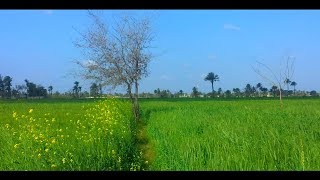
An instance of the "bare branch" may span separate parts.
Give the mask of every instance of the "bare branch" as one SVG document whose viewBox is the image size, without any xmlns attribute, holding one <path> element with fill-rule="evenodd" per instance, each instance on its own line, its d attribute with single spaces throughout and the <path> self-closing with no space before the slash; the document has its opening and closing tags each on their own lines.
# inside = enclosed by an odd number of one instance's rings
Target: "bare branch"
<svg viewBox="0 0 320 180">
<path fill-rule="evenodd" d="M 281 84 L 280 80 L 279 80 L 273 71 L 266 65 L 258 61 L 255 61 L 260 65 L 261 65 L 265 68 L 271 73 L 273 77 L 277 82 L 278 83 L 276 83 L 270 79 L 268 78 L 264 75 L 261 74 L 263 73 L 260 73 L 260 71 L 256 69 L 256 70 L 254 71 L 259 72 L 258 74 L 263 77 L 269 81 L 270 81 L 274 84 Z"/>
<path fill-rule="evenodd" d="M 153 55 L 148 51 L 154 38 L 151 33 L 151 24 L 149 18 L 139 19 L 132 16 L 123 16 L 116 20 L 114 26 L 110 26 L 112 31 L 108 31 L 108 27 L 97 14 L 91 11 L 88 11 L 88 16 L 93 20 L 93 26 L 83 33 L 77 31 L 80 36 L 80 40 L 74 42 L 74 45 L 82 50 L 86 58 L 85 61 L 75 61 L 82 69 L 83 77 L 101 82 L 105 85 L 108 85 L 114 87 L 121 86 L 125 86 L 134 105 L 134 109 L 136 120 L 139 114 L 138 111 L 138 84 L 141 79 L 148 76 L 148 65 Z M 133 85 L 135 90 L 134 97 L 132 93 Z"/>
</svg>

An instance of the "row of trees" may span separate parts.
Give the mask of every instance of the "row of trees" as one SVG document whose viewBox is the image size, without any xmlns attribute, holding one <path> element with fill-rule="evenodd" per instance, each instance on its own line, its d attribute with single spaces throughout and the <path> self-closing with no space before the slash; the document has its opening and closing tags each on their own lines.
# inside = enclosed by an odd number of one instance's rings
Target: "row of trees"
<svg viewBox="0 0 320 180">
<path fill-rule="evenodd" d="M 14 86 L 16 87 L 12 87 L 12 82 L 13 78 L 9 76 L 4 76 L 3 78 L 1 74 L 0 75 L 0 98 L 4 98 L 8 99 L 15 98 L 44 98 L 48 97 L 63 98 L 69 98 L 74 97 L 72 98 L 91 97 L 99 97 L 103 95 L 102 86 L 101 84 L 93 83 L 90 87 L 90 93 L 86 91 L 85 92 L 81 92 L 82 88 L 79 84 L 79 82 L 75 81 L 73 86 L 72 91 L 63 93 L 61 93 L 57 91 L 53 93 L 53 86 L 49 85 L 47 89 L 42 86 L 43 85 L 38 85 L 26 79 L 25 80 L 25 84 L 19 85 Z"/>
<path fill-rule="evenodd" d="M 252 86 L 249 84 L 246 85 L 245 89 L 245 93 L 247 97 L 251 96 L 255 94 L 256 91 L 260 97 L 260 92 L 262 92 L 262 94 L 266 94 L 267 91 L 268 93 L 268 89 L 264 87 L 263 87 L 261 83 L 259 83 L 255 86 Z M 214 92 L 213 83 L 220 80 L 218 75 L 213 73 L 214 72 L 209 72 L 211 73 L 208 73 L 204 80 L 210 82 L 212 86 L 212 97 L 214 97 Z M 295 88 L 297 84 L 295 81 L 292 81 L 288 78 L 286 78 L 283 83 L 287 85 L 287 91 L 284 93 L 288 96 L 292 94 L 292 93 L 289 88 L 289 86 L 293 86 L 294 88 L 293 94 L 295 94 L 296 89 Z M 273 85 L 269 92 L 272 92 L 274 95 L 278 90 L 279 92 L 278 86 Z M 241 89 L 236 88 L 234 90 L 236 94 L 239 94 L 240 90 Z M 196 92 L 195 87 L 193 88 L 193 92 Z M 281 91 L 283 91 L 282 89 Z"/>
<path fill-rule="evenodd" d="M 233 97 L 237 98 L 256 97 L 279 97 L 280 95 L 279 89 L 275 86 L 273 86 L 269 89 L 265 87 L 263 91 L 257 91 L 255 87 L 248 84 L 242 89 L 238 88 L 234 88 L 231 90 L 225 90 L 225 91 L 220 88 L 216 91 L 207 93 L 199 91 L 197 87 L 193 87 L 191 93 L 188 93 L 181 90 L 174 92 L 167 89 L 163 90 L 159 88 L 156 89 L 152 92 L 143 92 L 138 94 L 139 98 L 191 98 L 198 97 L 209 98 L 213 97 L 218 98 L 224 98 Z M 121 98 L 130 98 L 130 95 L 127 93 L 121 93 L 117 92 L 111 93 L 104 93 L 100 92 L 98 84 L 91 86 L 90 91 L 84 91 L 79 92 L 79 96 L 75 95 L 73 90 L 68 91 L 63 93 L 57 91 L 48 97 L 57 98 L 87 98 L 100 97 L 115 96 Z M 294 95 L 293 95 L 293 91 L 289 91 L 289 95 L 295 96 L 318 96 L 318 93 L 315 91 L 303 91 L 297 90 Z M 285 94 L 287 91 L 282 89 L 282 93 Z"/>
<path fill-rule="evenodd" d="M 192 88 L 192 92 L 190 96 L 193 97 L 244 97 L 268 97 L 272 96 L 275 97 L 279 97 L 280 95 L 280 91 L 278 87 L 277 86 L 273 86 L 269 89 L 261 86 L 261 83 L 257 83 L 262 87 L 259 88 L 258 87 L 247 84 L 243 89 L 241 92 L 240 88 L 233 88 L 231 92 L 231 90 L 227 90 L 223 92 L 221 88 L 218 89 L 218 91 L 214 91 L 209 93 L 205 93 L 199 92 L 197 88 L 195 87 Z M 286 95 L 289 96 L 318 96 L 317 92 L 315 90 L 309 91 L 311 92 L 305 91 L 299 91 L 293 90 L 295 91 L 289 90 L 289 91 L 281 89 L 281 93 Z"/>
<path fill-rule="evenodd" d="M 86 91 L 85 92 L 81 92 L 82 88 L 79 84 L 78 80 L 74 82 L 74 85 L 71 91 L 63 93 L 61 93 L 57 91 L 53 93 L 53 86 L 49 85 L 47 89 L 42 86 L 43 85 L 38 85 L 26 79 L 25 80 L 25 84 L 19 85 L 14 86 L 16 87 L 12 87 L 12 84 L 13 78 L 9 76 L 5 76 L 3 77 L 0 73 L 0 98 L 4 98 L 8 99 L 15 98 L 44 98 L 48 97 L 63 98 L 69 98 L 74 97 L 72 98 L 89 97 L 99 97 L 103 95 L 102 86 L 102 84 L 93 83 L 90 87 L 90 93 Z"/>
<path fill-rule="evenodd" d="M 201 92 L 195 87 L 192 88 L 192 92 L 190 96 L 183 94 L 182 90 L 173 94 L 168 90 L 162 90 L 161 92 L 159 88 L 155 90 L 154 91 L 154 95 L 153 97 L 158 97 L 162 98 L 167 97 L 187 97 L 185 96 L 192 97 L 232 97 L 230 96 L 239 97 L 263 97 L 267 96 L 271 94 L 275 97 L 277 96 L 281 96 L 281 94 L 286 94 L 284 95 L 289 96 L 296 95 L 296 89 L 297 83 L 287 78 L 286 78 L 284 82 L 287 86 L 287 90 L 279 89 L 278 86 L 274 85 L 269 89 L 265 87 L 263 87 L 262 83 L 257 83 L 255 87 L 249 84 L 246 85 L 242 92 L 239 88 L 233 88 L 232 93 L 230 89 L 222 93 L 222 89 L 220 87 L 217 92 L 214 90 L 213 83 L 217 81 L 219 81 L 219 76 L 216 74 L 210 71 L 204 79 L 205 81 L 209 81 L 211 83 L 212 91 L 211 93 L 203 93 Z M 316 96 L 317 92 L 313 90 L 314 91 L 308 92 L 310 93 L 304 92 L 299 92 L 298 96 L 304 96 L 308 94 L 311 96 Z M 289 86 L 293 86 L 294 90 L 290 90 Z M 148 94 L 149 98 L 151 96 L 152 98 L 152 95 Z M 140 95 L 143 96 L 144 94 Z"/>
<path fill-rule="evenodd" d="M 102 87 L 102 83 L 92 83 L 89 92 L 86 91 L 82 92 L 82 88 L 79 82 L 75 80 L 72 90 L 68 92 L 62 93 L 57 91 L 53 94 L 53 87 L 49 85 L 48 90 L 43 87 L 32 82 L 26 79 L 25 81 L 26 85 L 17 85 L 12 89 L 12 78 L 9 76 L 5 76 L 3 79 L 0 74 L 0 98 L 25 98 L 44 97 L 67 98 L 73 98 L 96 97 L 101 97 L 103 94 Z M 277 86 L 273 86 L 269 89 L 263 86 L 262 83 L 258 83 L 254 86 L 255 85 L 247 84 L 242 90 L 239 88 L 234 88 L 231 90 L 222 91 L 221 87 L 216 91 L 214 90 L 213 85 L 214 82 L 219 81 L 219 76 L 211 72 L 203 80 L 211 82 L 212 91 L 208 93 L 201 92 L 195 87 L 192 88 L 192 94 L 185 93 L 182 89 L 174 93 L 169 90 L 160 90 L 160 88 L 155 89 L 153 93 L 147 92 L 141 93 L 137 96 L 147 98 L 167 98 L 190 97 L 262 97 L 271 96 L 276 97 L 280 96 L 280 90 Z M 288 79 L 284 82 L 287 84 L 287 90 L 281 89 L 282 94 L 289 96 L 318 96 L 317 92 L 313 90 L 309 92 L 303 91 L 296 91 L 297 83 Z M 113 95 L 120 97 L 130 97 L 129 94 L 114 93 Z M 293 91 L 289 89 L 289 85 L 293 87 Z"/>
<path fill-rule="evenodd" d="M 48 95 L 47 91 L 48 90 L 43 87 L 44 86 L 34 84 L 34 83 L 29 81 L 29 80 L 25 79 L 27 80 L 25 80 L 27 93 L 26 94 L 27 97 L 46 97 Z M 21 92 L 19 95 L 23 95 Z M 22 88 L 24 88 L 23 86 Z"/>
<path fill-rule="evenodd" d="M 3 79 L 1 75 L 0 76 L 0 97 L 3 98 L 11 99 L 12 98 L 17 98 L 40 97 L 46 97 L 47 95 L 47 89 L 40 85 L 36 85 L 36 84 L 26 79 L 25 82 L 25 84 L 21 85 L 17 85 L 14 87 L 12 87 L 12 77 L 8 76 L 5 76 Z M 52 94 L 52 86 L 49 86 L 49 89 Z"/>
<path fill-rule="evenodd" d="M 193 87 L 191 92 L 190 94 L 186 93 L 183 92 L 183 90 L 173 93 L 170 92 L 170 90 L 162 90 L 158 89 L 154 90 L 154 94 L 150 93 L 143 93 L 139 94 L 139 97 L 150 98 L 169 98 L 192 97 L 206 97 L 204 98 L 214 97 L 218 98 L 225 97 L 239 97 L 237 98 L 244 97 L 279 97 L 280 95 L 280 91 L 278 87 L 277 86 L 273 86 L 269 89 L 265 87 L 263 87 L 261 83 L 259 83 L 255 86 L 251 86 L 253 85 L 247 84 L 242 90 L 239 88 L 234 88 L 230 90 L 223 91 L 222 88 L 218 88 L 218 90 L 217 91 L 213 90 L 214 91 L 208 93 L 202 92 L 199 91 L 197 87 Z M 318 96 L 318 93 L 314 90 L 309 92 L 307 91 L 296 91 L 289 90 L 289 91 L 281 89 L 282 94 L 286 94 L 289 96 Z M 126 95 L 121 94 L 117 94 L 117 96 L 122 97 L 126 97 Z"/>
<path fill-rule="evenodd" d="M 187 93 L 182 90 L 176 91 L 178 92 L 173 92 L 169 90 L 162 90 L 159 88 L 155 89 L 154 92 L 143 92 L 139 94 L 140 99 L 141 98 L 192 98 L 196 97 L 211 98 L 211 97 L 220 98 L 233 97 L 237 98 L 256 97 L 279 97 L 280 95 L 279 88 L 278 90 L 277 86 L 273 86 L 269 89 L 263 87 L 263 91 L 259 90 L 259 91 L 255 90 L 255 86 L 250 86 L 252 85 L 248 84 L 242 89 L 238 88 L 233 88 L 232 90 L 228 90 L 224 91 L 220 88 L 219 87 L 217 91 L 210 92 L 208 93 L 199 91 L 197 87 L 193 87 L 191 93 Z M 314 91 L 303 91 L 297 90 L 294 95 L 293 95 L 293 91 L 289 91 L 289 95 L 291 96 L 300 96 L 298 97 L 307 96 L 319 96 L 317 92 L 313 90 Z M 114 96 L 122 98 L 127 98 L 130 96 L 126 93 L 124 94 L 122 93 L 113 93 Z M 285 94 L 286 92 L 287 91 L 282 89 L 282 93 Z"/>
<path fill-rule="evenodd" d="M 77 81 L 75 81 L 74 84 L 72 91 L 72 97 L 76 98 L 85 97 L 99 97 L 103 95 L 102 86 L 102 84 L 92 83 L 90 87 L 90 94 L 86 91 L 82 93 L 82 91 L 81 93 L 82 88 L 83 87 L 79 86 L 79 82 Z"/>
</svg>

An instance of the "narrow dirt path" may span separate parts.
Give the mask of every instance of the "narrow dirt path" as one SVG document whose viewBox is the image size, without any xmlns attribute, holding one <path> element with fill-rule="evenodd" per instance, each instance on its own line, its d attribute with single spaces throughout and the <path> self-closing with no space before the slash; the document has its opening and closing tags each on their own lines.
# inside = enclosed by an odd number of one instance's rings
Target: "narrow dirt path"
<svg viewBox="0 0 320 180">
<path fill-rule="evenodd" d="M 147 123 L 144 121 L 142 120 L 138 122 L 137 127 L 137 134 L 138 146 L 139 148 L 142 152 L 142 161 L 143 161 L 141 169 L 144 170 L 150 170 L 149 166 L 151 165 L 154 160 L 155 156 L 154 146 L 153 145 L 149 139 L 147 135 Z"/>
</svg>

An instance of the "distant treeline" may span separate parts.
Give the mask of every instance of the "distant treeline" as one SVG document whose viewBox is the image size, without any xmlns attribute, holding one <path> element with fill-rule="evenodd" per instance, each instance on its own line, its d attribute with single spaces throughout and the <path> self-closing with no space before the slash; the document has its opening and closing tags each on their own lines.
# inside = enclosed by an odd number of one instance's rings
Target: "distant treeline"
<svg viewBox="0 0 320 180">
<path fill-rule="evenodd" d="M 47 88 L 46 90 L 43 86 L 34 84 L 35 83 L 31 82 L 26 79 L 25 82 L 26 84 L 21 85 L 17 85 L 14 87 L 12 87 L 12 77 L 8 76 L 4 76 L 3 79 L 0 73 L 0 97 L 3 98 L 9 99 L 14 98 L 42 98 L 47 96 Z"/>
<path fill-rule="evenodd" d="M 74 81 L 74 86 L 69 91 L 62 93 L 58 91 L 53 92 L 53 85 L 46 88 L 43 86 L 38 84 L 38 85 L 26 79 L 25 84 L 19 85 L 12 87 L 12 77 L 8 76 L 3 77 L 0 73 L 0 98 L 5 99 L 18 99 L 25 98 L 30 99 L 53 98 L 74 98 L 78 99 L 87 98 L 94 98 L 101 97 L 114 96 L 122 98 L 129 98 L 129 94 L 125 93 L 109 93 L 104 94 L 102 90 L 102 85 L 99 83 L 92 83 L 90 87 L 90 92 L 86 91 L 82 91 L 82 87 L 80 86 L 78 81 Z M 269 89 L 262 86 L 262 82 L 255 85 L 248 84 L 242 89 L 238 88 L 234 88 L 231 90 L 227 90 L 223 91 L 222 88 L 218 88 L 218 90 L 207 93 L 201 92 L 194 86 L 191 93 L 187 93 L 182 90 L 176 92 L 172 92 L 169 90 L 161 90 L 159 87 L 152 92 L 143 92 L 139 94 L 139 98 L 250 98 L 275 97 L 279 97 L 280 91 L 277 86 L 273 86 Z M 289 97 L 297 97 L 320 96 L 315 90 L 311 91 L 304 91 L 293 89 L 295 90 L 290 90 L 289 88 L 286 90 L 281 89 L 282 95 Z M 295 83 L 294 87 L 297 85 Z"/>
</svg>

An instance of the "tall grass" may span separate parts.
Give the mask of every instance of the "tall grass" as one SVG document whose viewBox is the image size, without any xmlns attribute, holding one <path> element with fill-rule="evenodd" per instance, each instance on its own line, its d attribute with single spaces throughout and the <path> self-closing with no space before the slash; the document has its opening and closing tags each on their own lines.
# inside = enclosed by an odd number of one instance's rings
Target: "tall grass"
<svg viewBox="0 0 320 180">
<path fill-rule="evenodd" d="M 132 131 L 135 131 L 133 121 L 130 103 L 112 99 L 103 101 L 82 103 L 76 102 L 22 102 L 0 103 L 0 160 L 0 170 L 139 170 L 140 166 L 139 162 L 140 154 L 135 144 L 135 140 Z"/>
<path fill-rule="evenodd" d="M 150 164 L 150 170 L 263 170 L 320 170 L 320 100 L 317 99 L 311 100 L 284 100 L 284 109 L 281 109 L 278 100 L 257 100 L 235 101 L 191 101 L 185 102 L 145 101 L 141 105 L 144 112 L 144 118 L 148 124 L 147 132 L 156 154 L 155 159 Z"/>
</svg>

